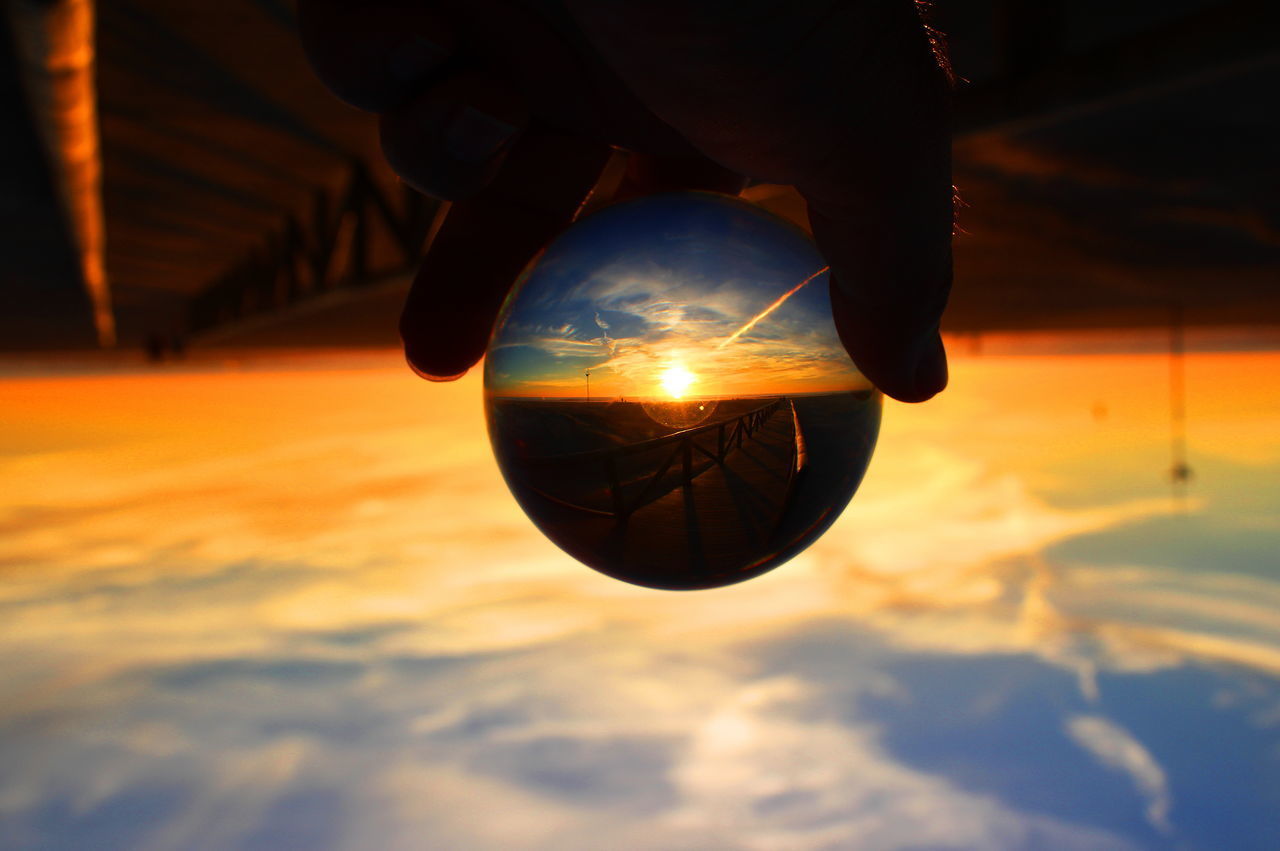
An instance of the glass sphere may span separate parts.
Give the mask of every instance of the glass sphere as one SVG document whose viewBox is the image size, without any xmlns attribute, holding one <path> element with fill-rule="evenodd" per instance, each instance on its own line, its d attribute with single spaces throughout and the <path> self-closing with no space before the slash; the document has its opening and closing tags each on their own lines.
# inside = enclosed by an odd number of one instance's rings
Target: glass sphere
<svg viewBox="0 0 1280 851">
<path fill-rule="evenodd" d="M 817 539 L 846 506 L 865 473 L 879 431 L 881 396 L 854 366 L 838 339 L 831 312 L 825 263 L 808 236 L 790 223 L 739 199 L 708 193 L 678 193 L 625 202 L 589 215 L 562 234 L 528 265 L 500 314 L 485 360 L 485 397 L 490 437 L 499 465 L 515 498 L 538 527 L 562 549 L 595 570 L 638 585 L 666 589 L 708 588 L 739 582 L 774 568 Z"/>
</svg>

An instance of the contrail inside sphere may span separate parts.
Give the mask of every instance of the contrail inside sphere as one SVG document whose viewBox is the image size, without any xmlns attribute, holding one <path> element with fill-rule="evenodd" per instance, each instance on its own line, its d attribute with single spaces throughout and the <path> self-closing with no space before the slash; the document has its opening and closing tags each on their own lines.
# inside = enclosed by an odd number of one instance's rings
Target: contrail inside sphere
<svg viewBox="0 0 1280 851">
<path fill-rule="evenodd" d="M 751 329 L 777 309 L 802 288 L 819 276 L 829 271 L 830 266 L 825 266 L 819 270 L 803 280 L 794 287 L 782 295 L 730 336 L 718 345 L 717 349 L 723 348 Z"/>
</svg>

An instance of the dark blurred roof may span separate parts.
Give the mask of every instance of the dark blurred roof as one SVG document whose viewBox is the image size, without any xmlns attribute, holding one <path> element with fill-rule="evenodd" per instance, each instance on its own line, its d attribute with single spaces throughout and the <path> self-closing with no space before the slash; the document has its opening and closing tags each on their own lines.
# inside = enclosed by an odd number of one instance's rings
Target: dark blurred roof
<svg viewBox="0 0 1280 851">
<path fill-rule="evenodd" d="M 1264 3 L 1138 2 L 996 0 L 942 7 L 940 27 L 952 32 L 956 70 L 969 81 L 960 94 L 956 180 L 969 206 L 961 215 L 955 303 L 948 322 L 952 329 L 1128 325 L 1163 322 L 1171 302 L 1183 303 L 1190 322 L 1280 322 L 1280 219 L 1275 208 L 1278 56 L 1258 35 L 1274 33 L 1275 11 Z M 107 266 L 123 341 L 183 328 L 190 302 L 294 220 L 307 221 L 322 189 L 340 193 L 355 162 L 366 164 L 373 182 L 393 197 L 395 182 L 379 157 L 374 122 L 333 98 L 310 73 L 293 31 L 291 4 L 281 0 L 113 0 L 98 5 L 98 60 L 108 236 Z M 12 311 L 29 317 L 76 316 L 80 298 L 34 138 L 7 120 L 3 218 L 7 291 L 36 293 Z M 349 307 L 351 333 L 314 309 L 289 322 L 306 341 L 394 340 L 394 300 L 381 289 L 358 323 Z M 0 77 L 0 110 L 12 117 L 22 107 L 12 75 Z M 42 341 L 76 342 L 50 329 Z M 31 345 L 10 334 L 8 347 Z"/>
<path fill-rule="evenodd" d="M 304 214 L 319 187 L 338 188 L 354 157 L 380 168 L 375 125 L 369 117 L 337 101 L 312 75 L 298 43 L 289 6 L 276 0 L 116 0 L 99 4 L 99 69 L 106 208 L 109 235 L 108 266 L 123 335 L 182 326 L 187 300 L 282 226 L 286 214 Z M 390 185 L 394 178 L 381 168 L 380 177 Z"/>
<path fill-rule="evenodd" d="M 1027 67 L 1009 86 L 986 58 L 999 52 L 957 56 L 957 69 L 973 81 L 960 92 L 958 121 L 965 130 L 956 142 L 956 182 L 968 206 L 961 211 L 955 295 L 947 323 L 953 330 L 1041 327 L 1118 327 L 1163 324 L 1173 307 L 1184 307 L 1187 321 L 1199 325 L 1280 323 L 1280 165 L 1280 113 L 1271 106 L 1280 80 L 1280 52 L 1274 48 L 1277 5 L 1258 2 L 1182 2 L 1114 4 L 1091 1 L 1043 5 L 1027 24 L 1049 34 L 1044 56 L 1018 57 Z M 973 48 L 981 39 L 957 38 L 957 48 Z"/>
</svg>

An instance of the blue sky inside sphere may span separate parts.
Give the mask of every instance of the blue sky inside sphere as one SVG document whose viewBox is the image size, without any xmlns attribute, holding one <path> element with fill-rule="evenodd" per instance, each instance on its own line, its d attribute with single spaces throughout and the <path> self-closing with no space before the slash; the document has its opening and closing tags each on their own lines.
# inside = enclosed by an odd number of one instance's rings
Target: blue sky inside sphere
<svg viewBox="0 0 1280 851">
<path fill-rule="evenodd" d="M 690 396 L 716 398 L 855 390 L 870 387 L 843 350 L 831 315 L 825 262 L 808 236 L 794 226 L 748 203 L 708 193 L 684 193 L 651 197 L 610 207 L 581 221 L 552 243 L 531 268 L 500 320 L 486 360 L 486 382 L 491 393 L 516 396 L 575 397 L 584 393 L 584 373 L 590 372 L 594 397 L 663 397 L 663 376 L 675 368 L 693 376 L 686 390 Z"/>
</svg>

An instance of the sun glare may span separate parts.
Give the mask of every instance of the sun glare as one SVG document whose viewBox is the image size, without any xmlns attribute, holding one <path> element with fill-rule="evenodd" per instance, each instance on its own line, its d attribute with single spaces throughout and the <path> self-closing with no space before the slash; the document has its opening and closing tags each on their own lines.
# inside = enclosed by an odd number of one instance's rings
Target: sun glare
<svg viewBox="0 0 1280 851">
<path fill-rule="evenodd" d="M 661 377 L 661 385 L 668 395 L 675 399 L 681 399 L 695 379 L 694 375 L 682 365 L 676 364 L 667 368 Z"/>
</svg>

